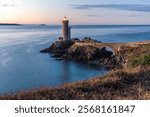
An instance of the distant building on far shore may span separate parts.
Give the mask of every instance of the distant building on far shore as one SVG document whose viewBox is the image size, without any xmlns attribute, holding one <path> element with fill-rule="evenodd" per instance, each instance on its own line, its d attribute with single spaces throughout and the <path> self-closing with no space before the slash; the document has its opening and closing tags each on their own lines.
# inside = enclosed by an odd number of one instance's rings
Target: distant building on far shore
<svg viewBox="0 0 150 117">
<path fill-rule="evenodd" d="M 69 27 L 69 19 L 68 21 L 67 17 L 64 17 L 64 18 L 62 22 L 62 38 L 60 39 L 65 40 L 70 40 L 71 38 L 71 27 Z"/>
</svg>

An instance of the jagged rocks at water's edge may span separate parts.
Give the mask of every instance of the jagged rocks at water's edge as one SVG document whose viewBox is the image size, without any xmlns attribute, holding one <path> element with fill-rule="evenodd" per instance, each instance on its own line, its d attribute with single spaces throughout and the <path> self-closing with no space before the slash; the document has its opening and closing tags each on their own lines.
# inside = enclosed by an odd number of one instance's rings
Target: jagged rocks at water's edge
<svg viewBox="0 0 150 117">
<path fill-rule="evenodd" d="M 77 42 L 88 43 L 93 43 L 98 41 L 88 38 L 86 38 L 82 40 L 76 39 L 69 40 L 63 41 L 57 41 L 50 46 L 50 47 L 40 51 L 43 53 L 52 53 L 54 54 L 53 57 L 64 59 L 68 59 L 73 60 L 80 62 L 84 62 L 88 63 L 101 65 L 105 67 L 110 68 L 121 67 L 121 64 L 123 60 L 122 57 L 118 56 L 113 54 L 113 52 L 107 51 L 105 47 L 101 48 L 99 48 L 92 46 L 79 46 L 75 43 Z M 100 41 L 99 43 L 101 43 Z"/>
</svg>

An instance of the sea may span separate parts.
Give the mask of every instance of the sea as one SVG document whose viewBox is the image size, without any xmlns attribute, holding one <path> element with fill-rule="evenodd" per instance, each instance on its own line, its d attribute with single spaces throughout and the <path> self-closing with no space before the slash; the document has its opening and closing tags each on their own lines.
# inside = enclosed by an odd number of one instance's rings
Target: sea
<svg viewBox="0 0 150 117">
<path fill-rule="evenodd" d="M 80 63 L 74 61 L 64 60 L 57 60 L 51 57 L 53 54 L 43 54 L 39 51 L 50 46 L 54 42 L 61 36 L 61 26 L 53 25 L 48 25 L 44 26 L 40 25 L 24 25 L 20 26 L 0 26 L 0 94 L 13 93 L 20 91 L 25 91 L 32 90 L 37 88 L 62 86 L 63 84 L 80 81 L 87 80 L 96 76 L 103 76 L 109 72 L 104 67 L 90 64 Z M 134 42 L 139 41 L 150 40 L 150 25 L 72 25 L 72 38 L 78 38 L 82 39 L 85 37 L 90 37 L 99 41 L 106 42 Z"/>
</svg>

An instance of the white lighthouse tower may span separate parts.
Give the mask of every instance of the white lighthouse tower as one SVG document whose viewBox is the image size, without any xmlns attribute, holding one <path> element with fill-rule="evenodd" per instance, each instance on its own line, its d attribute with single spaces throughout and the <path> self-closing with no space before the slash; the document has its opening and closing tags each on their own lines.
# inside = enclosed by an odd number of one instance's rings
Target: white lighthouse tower
<svg viewBox="0 0 150 117">
<path fill-rule="evenodd" d="M 62 22 L 62 32 L 63 40 L 67 40 L 71 39 L 71 27 L 69 27 L 69 19 L 68 21 L 67 17 L 64 17 L 63 21 Z"/>
</svg>

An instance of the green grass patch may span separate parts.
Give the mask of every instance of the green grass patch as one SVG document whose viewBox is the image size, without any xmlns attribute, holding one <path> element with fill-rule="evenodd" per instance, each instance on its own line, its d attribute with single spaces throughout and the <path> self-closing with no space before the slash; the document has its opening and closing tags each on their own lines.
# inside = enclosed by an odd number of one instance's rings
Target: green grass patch
<svg viewBox="0 0 150 117">
<path fill-rule="evenodd" d="M 144 54 L 146 55 L 142 55 L 135 57 L 131 58 L 129 61 L 129 67 L 136 67 L 140 65 L 142 65 L 146 66 L 150 65 L 150 54 Z"/>
</svg>

